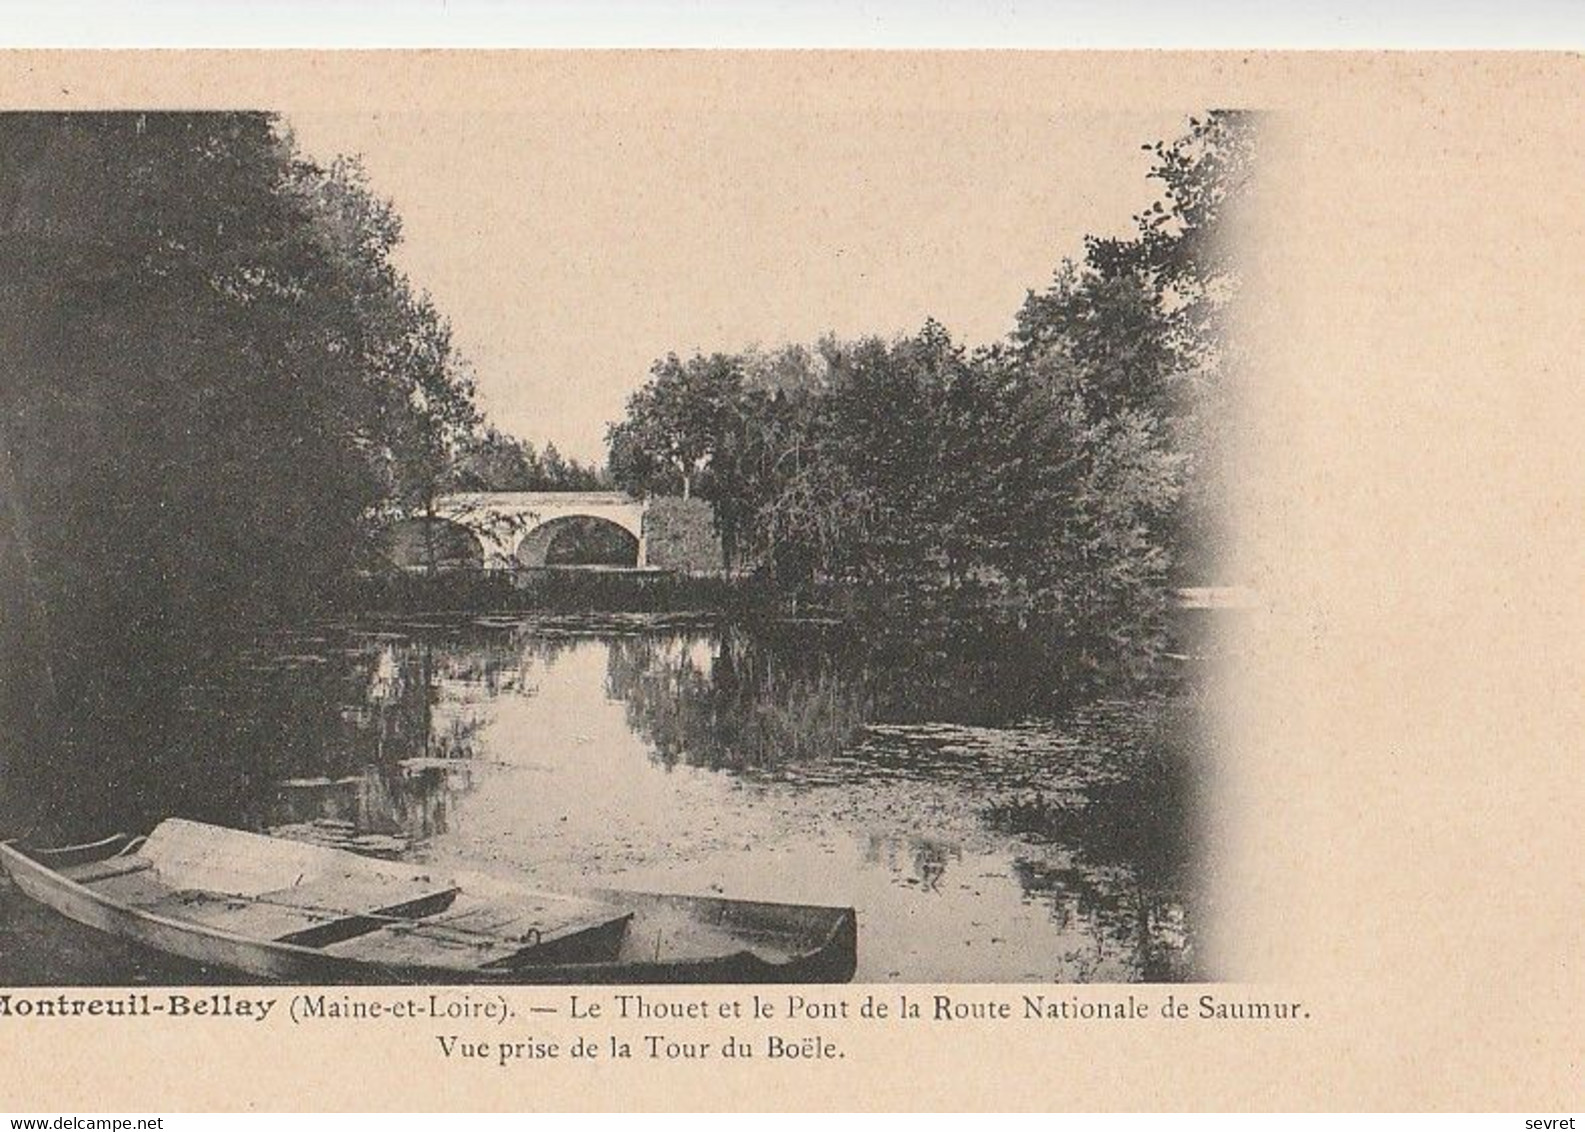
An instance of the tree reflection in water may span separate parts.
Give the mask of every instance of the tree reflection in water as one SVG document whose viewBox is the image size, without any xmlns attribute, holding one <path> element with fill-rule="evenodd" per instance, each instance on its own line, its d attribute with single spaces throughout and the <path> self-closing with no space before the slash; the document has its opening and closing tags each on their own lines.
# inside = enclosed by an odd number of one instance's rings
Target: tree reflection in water
<svg viewBox="0 0 1585 1132">
<path fill-rule="evenodd" d="M 953 844 L 921 837 L 895 838 L 872 833 L 867 840 L 865 859 L 869 863 L 884 864 L 894 872 L 903 876 L 903 883 L 928 892 L 938 892 L 950 865 L 962 857 L 961 849 Z"/>
<path fill-rule="evenodd" d="M 1108 770 L 1076 796 L 1018 795 L 996 801 L 984 810 L 988 825 L 1042 846 L 1070 850 L 1083 868 L 1025 858 L 1016 863 L 1020 880 L 1027 892 L 1048 898 L 1058 921 L 1079 919 L 1133 952 L 1141 977 L 1147 981 L 1176 981 L 1199 975 L 1195 919 L 1188 912 L 1195 898 L 1200 772 L 1209 758 L 1199 747 L 1199 709 L 1191 698 L 1182 695 L 1134 704 L 1113 723 Z"/>
<path fill-rule="evenodd" d="M 1027 969 L 993 962 L 977 969 L 1012 977 L 1173 980 L 1197 976 L 1193 813 L 1198 809 L 1194 720 L 1181 693 L 1159 694 L 1054 713 L 1018 674 L 1017 656 L 945 659 L 938 651 L 865 648 L 830 628 L 648 630 L 608 625 L 591 634 L 565 624 L 505 624 L 487 621 L 347 624 L 267 640 L 196 666 L 160 749 L 128 751 L 107 740 L 74 776 L 57 778 L 54 817 L 82 834 L 147 827 L 171 814 L 257 829 L 391 839 L 392 851 L 421 851 L 426 841 L 452 836 L 478 793 L 480 811 L 506 806 L 505 828 L 544 820 L 532 798 L 554 773 L 566 798 L 593 768 L 631 780 L 660 771 L 666 806 L 710 808 L 694 832 L 702 853 L 743 853 L 763 837 L 795 870 L 758 892 L 768 899 L 820 896 L 869 905 L 871 950 L 905 974 L 932 961 L 916 930 L 976 933 L 982 947 L 1022 931 L 1012 946 L 1040 957 Z M 547 716 L 512 714 L 525 697 L 560 719 L 617 709 L 599 752 L 549 751 L 525 728 Z M 621 859 L 660 869 L 675 861 L 676 821 L 622 831 Z M 823 876 L 842 862 L 856 873 Z"/>
<path fill-rule="evenodd" d="M 1195 975 L 1192 904 L 1197 724 L 1183 698 L 1158 694 L 1131 701 L 1094 704 L 1051 718 L 1038 717 L 1027 688 L 1003 679 L 1008 657 L 991 666 L 959 663 L 932 667 L 928 655 L 908 665 L 865 663 L 853 650 L 809 648 L 807 642 L 759 638 L 727 630 L 714 639 L 634 637 L 611 643 L 607 693 L 624 701 L 630 726 L 644 735 L 662 763 L 767 773 L 802 784 L 851 786 L 885 776 L 953 781 L 983 796 L 979 811 L 986 827 L 1024 843 L 1013 870 L 1027 898 L 1047 903 L 1059 926 L 1081 923 L 1107 937 L 1097 941 L 1097 954 L 1132 956 L 1135 975 L 1156 982 Z M 905 883 L 937 890 L 955 847 L 922 835 L 907 839 Z M 897 843 L 871 837 L 872 860 L 898 851 Z M 973 727 L 967 720 L 1019 718 L 1017 727 Z M 954 684 L 954 695 L 942 696 L 943 681 Z"/>
<path fill-rule="evenodd" d="M 766 769 L 837 756 L 870 719 L 872 704 L 865 682 L 855 679 L 839 654 L 783 642 L 781 648 L 728 629 L 709 636 L 630 636 L 610 641 L 606 693 L 624 702 L 630 727 L 645 737 L 660 762 L 729 770 Z"/>
</svg>

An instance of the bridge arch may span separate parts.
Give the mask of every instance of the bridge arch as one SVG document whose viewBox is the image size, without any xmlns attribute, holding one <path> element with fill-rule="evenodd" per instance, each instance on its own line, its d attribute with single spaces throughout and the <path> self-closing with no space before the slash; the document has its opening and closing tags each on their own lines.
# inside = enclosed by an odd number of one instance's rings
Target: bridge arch
<svg viewBox="0 0 1585 1132">
<path fill-rule="evenodd" d="M 549 519 L 527 531 L 517 545 L 513 555 L 518 564 L 531 567 L 558 566 L 598 566 L 637 567 L 640 558 L 641 538 L 624 525 L 608 518 L 593 515 L 569 514 Z"/>
</svg>

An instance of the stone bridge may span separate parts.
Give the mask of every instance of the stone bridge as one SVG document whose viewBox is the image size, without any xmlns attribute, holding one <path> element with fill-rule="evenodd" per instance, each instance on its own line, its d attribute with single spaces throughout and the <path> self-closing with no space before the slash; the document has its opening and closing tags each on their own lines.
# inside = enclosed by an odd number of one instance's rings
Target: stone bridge
<svg viewBox="0 0 1585 1132">
<path fill-rule="evenodd" d="M 452 558 L 464 558 L 487 569 L 509 569 L 519 566 L 545 566 L 553 543 L 564 532 L 586 527 L 591 520 L 618 530 L 618 539 L 628 542 L 627 563 L 641 568 L 648 564 L 644 526 L 647 504 L 622 492 L 493 492 L 449 494 L 436 499 L 436 517 L 452 529 L 451 545 L 462 549 Z"/>
</svg>

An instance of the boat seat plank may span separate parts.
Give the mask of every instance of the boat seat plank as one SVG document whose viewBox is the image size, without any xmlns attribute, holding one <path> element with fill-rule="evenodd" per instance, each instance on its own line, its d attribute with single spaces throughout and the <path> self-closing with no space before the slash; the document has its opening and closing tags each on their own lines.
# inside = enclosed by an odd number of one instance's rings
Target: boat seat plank
<svg viewBox="0 0 1585 1132">
<path fill-rule="evenodd" d="M 389 926 L 392 920 L 410 921 L 445 910 L 457 896 L 458 889 L 451 885 L 440 885 L 428 880 L 385 880 L 371 885 L 365 877 L 352 885 L 344 879 L 325 878 L 258 896 L 260 904 L 302 908 L 323 914 L 321 920 L 273 937 L 279 942 L 319 948 Z"/>
<path fill-rule="evenodd" d="M 459 890 L 455 885 L 433 881 L 426 878 L 348 877 L 318 877 L 290 886 L 265 892 L 256 897 L 259 902 L 338 912 L 343 915 L 423 916 L 444 911 L 454 900 Z"/>
<path fill-rule="evenodd" d="M 447 924 L 427 920 L 409 925 L 391 925 L 325 946 L 325 953 L 388 967 L 434 967 L 458 970 L 516 966 L 537 961 L 600 962 L 614 959 L 632 914 L 605 910 L 599 916 L 561 922 L 554 931 L 542 929 L 536 937 L 528 917 L 515 922 L 513 935 L 487 933 L 469 929 L 465 919 Z"/>
<path fill-rule="evenodd" d="M 473 905 L 460 910 L 455 909 L 426 918 L 426 924 L 463 929 L 467 931 L 509 936 L 525 931 L 533 925 L 526 921 L 527 914 L 523 909 L 502 905 Z"/>
<path fill-rule="evenodd" d="M 152 862 L 136 853 L 123 856 L 116 856 L 103 860 L 63 867 L 58 870 L 61 875 L 79 884 L 90 885 L 106 879 L 151 869 Z"/>
<path fill-rule="evenodd" d="M 457 894 L 454 887 L 438 887 L 431 882 L 386 885 L 378 895 L 367 891 L 350 894 L 343 883 L 305 884 L 254 897 L 225 895 L 198 891 L 175 892 L 142 905 L 149 912 L 253 938 L 316 947 L 387 926 L 392 918 L 442 909 Z"/>
<path fill-rule="evenodd" d="M 389 967 L 422 967 L 473 970 L 510 956 L 523 947 L 520 943 L 493 936 L 456 933 L 415 925 L 380 925 L 376 930 L 327 944 L 323 950 L 328 954 Z"/>
<path fill-rule="evenodd" d="M 117 875 L 95 881 L 90 887 L 95 895 L 124 905 L 142 908 L 169 897 L 176 891 L 159 877 L 156 870 L 146 869 Z"/>
<path fill-rule="evenodd" d="M 200 891 L 180 891 L 143 906 L 150 913 L 261 940 L 275 940 L 344 918 L 340 915 L 286 906 L 265 904 L 246 897 L 231 897 Z"/>
<path fill-rule="evenodd" d="M 627 910 L 613 905 L 576 896 L 533 893 L 508 902 L 462 897 L 446 911 L 426 918 L 427 924 L 512 937 L 527 936 L 536 930 L 542 940 L 548 940 L 597 924 L 606 923 Z"/>
</svg>

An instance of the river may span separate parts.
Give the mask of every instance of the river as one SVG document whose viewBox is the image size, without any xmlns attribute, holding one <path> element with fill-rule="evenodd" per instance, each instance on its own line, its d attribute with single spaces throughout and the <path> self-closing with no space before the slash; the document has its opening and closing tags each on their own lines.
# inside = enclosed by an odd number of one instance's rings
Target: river
<svg viewBox="0 0 1585 1132">
<path fill-rule="evenodd" d="M 903 668 L 864 654 L 839 625 L 749 629 L 697 619 L 620 616 L 355 619 L 257 640 L 187 675 L 179 714 L 158 757 L 107 748 L 91 784 L 58 794 L 81 826 L 134 828 L 176 814 L 471 871 L 525 877 L 549 888 L 591 885 L 853 906 L 859 914 L 859 982 L 1171 981 L 1201 977 L 1201 912 L 1193 840 L 1195 795 L 1182 686 L 1053 714 L 1037 710 L 1008 667 L 927 657 Z M 195 973 L 61 920 L 7 889 L 0 893 L 0 983 L 184 982 Z"/>
</svg>

